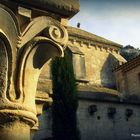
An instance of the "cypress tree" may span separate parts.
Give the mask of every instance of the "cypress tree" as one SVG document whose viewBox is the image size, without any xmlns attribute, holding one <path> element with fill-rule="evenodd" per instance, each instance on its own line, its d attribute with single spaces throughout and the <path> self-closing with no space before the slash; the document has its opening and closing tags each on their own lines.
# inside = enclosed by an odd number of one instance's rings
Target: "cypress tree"
<svg viewBox="0 0 140 140">
<path fill-rule="evenodd" d="M 52 74 L 53 96 L 52 115 L 52 121 L 53 119 L 52 126 L 52 131 L 54 140 L 79 140 L 80 138 L 79 132 L 77 126 L 77 120 L 76 113 L 78 105 L 77 95 L 76 82 L 74 75 L 73 66 L 71 58 L 69 54 L 65 50 L 65 54 L 64 58 L 59 58 L 57 57 L 53 59 L 52 60 L 51 70 Z"/>
</svg>

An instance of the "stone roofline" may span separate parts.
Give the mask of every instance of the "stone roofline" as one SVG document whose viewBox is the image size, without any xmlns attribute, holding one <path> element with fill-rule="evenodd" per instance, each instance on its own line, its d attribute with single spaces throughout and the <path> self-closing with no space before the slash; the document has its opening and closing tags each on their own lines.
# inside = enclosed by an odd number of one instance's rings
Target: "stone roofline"
<svg viewBox="0 0 140 140">
<path fill-rule="evenodd" d="M 106 49 L 106 48 L 109 49 L 110 47 L 110 49 L 119 51 L 123 46 L 119 44 L 112 41 L 108 40 L 104 38 L 93 34 L 78 28 L 70 27 L 69 25 L 68 30 L 69 36 L 69 40 L 74 41 L 76 41 L 82 43 L 89 45 L 87 46 L 91 45 L 102 48 L 102 47 Z"/>
<path fill-rule="evenodd" d="M 35 9 L 33 8 L 40 10 L 40 11 L 49 12 L 55 13 L 55 14 L 60 16 L 64 18 L 69 18 L 73 17 L 76 13 L 78 13 L 80 9 L 80 5 L 78 0 L 59 0 L 59 2 L 55 0 L 0 0 L 1 2 L 2 3 L 8 6 L 9 6 L 9 2 L 11 6 L 12 4 L 16 5 L 20 6 L 18 5 L 28 8 L 29 6 L 29 9 Z"/>
<path fill-rule="evenodd" d="M 124 71 L 124 73 L 131 70 L 136 67 L 140 65 L 140 55 L 131 60 L 126 63 L 125 63 L 121 65 L 115 69 L 114 68 L 114 72 L 116 72 L 120 70 L 122 70 L 123 73 Z"/>
</svg>

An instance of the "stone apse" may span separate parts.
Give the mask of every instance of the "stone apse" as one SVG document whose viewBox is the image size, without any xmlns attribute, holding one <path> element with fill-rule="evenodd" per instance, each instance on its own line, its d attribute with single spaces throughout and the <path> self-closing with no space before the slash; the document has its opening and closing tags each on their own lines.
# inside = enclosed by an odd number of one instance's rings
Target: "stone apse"
<svg viewBox="0 0 140 140">
<path fill-rule="evenodd" d="M 29 140 L 31 132 L 33 132 L 38 122 L 37 116 L 41 114 L 41 109 L 44 102 L 46 102 L 49 97 L 46 95 L 39 95 L 36 93 L 36 89 L 38 81 L 38 78 L 43 67 L 47 63 L 49 59 L 55 56 L 63 56 L 63 50 L 64 50 L 68 40 L 67 25 L 68 20 L 73 16 L 79 11 L 79 4 L 77 0 L 61 0 L 58 4 L 58 1 L 54 0 L 31 0 L 33 1 L 25 0 L 0 0 L 0 140 Z"/>
</svg>

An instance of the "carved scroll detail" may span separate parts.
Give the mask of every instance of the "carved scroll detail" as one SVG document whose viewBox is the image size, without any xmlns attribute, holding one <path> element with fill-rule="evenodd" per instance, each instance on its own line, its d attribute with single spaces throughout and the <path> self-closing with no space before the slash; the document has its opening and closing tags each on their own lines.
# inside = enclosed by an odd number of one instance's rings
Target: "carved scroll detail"
<svg viewBox="0 0 140 140">
<path fill-rule="evenodd" d="M 32 20 L 28 26 L 27 26 L 25 30 L 21 35 L 20 40 L 18 46 L 20 49 L 23 46 L 32 39 L 36 36 L 38 35 L 42 35 L 41 34 L 43 30 L 44 35 L 56 42 L 64 46 L 65 46 L 68 40 L 68 34 L 65 28 L 57 21 L 50 17 L 40 16 L 42 17 L 38 17 Z"/>
<path fill-rule="evenodd" d="M 46 30 L 45 28 L 44 35 L 50 38 L 54 41 L 63 45 L 67 43 L 68 39 L 66 29 L 65 29 L 61 27 L 61 28 L 57 26 L 51 25 L 53 26 L 49 26 Z"/>
</svg>

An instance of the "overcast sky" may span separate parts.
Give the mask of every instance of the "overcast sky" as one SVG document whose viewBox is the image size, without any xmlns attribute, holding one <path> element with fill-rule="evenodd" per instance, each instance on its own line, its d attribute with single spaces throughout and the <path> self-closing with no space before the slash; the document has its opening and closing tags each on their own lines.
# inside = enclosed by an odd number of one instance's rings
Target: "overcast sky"
<svg viewBox="0 0 140 140">
<path fill-rule="evenodd" d="M 80 6 L 81 4 L 80 12 L 76 15 L 70 20 L 70 25 L 76 27 L 76 26 L 78 22 L 82 23 L 80 28 L 90 32 L 94 34 L 98 35 L 113 41 L 123 45 L 129 45 L 129 44 L 135 47 L 136 48 L 140 47 L 140 0 L 80 0 Z"/>
</svg>

